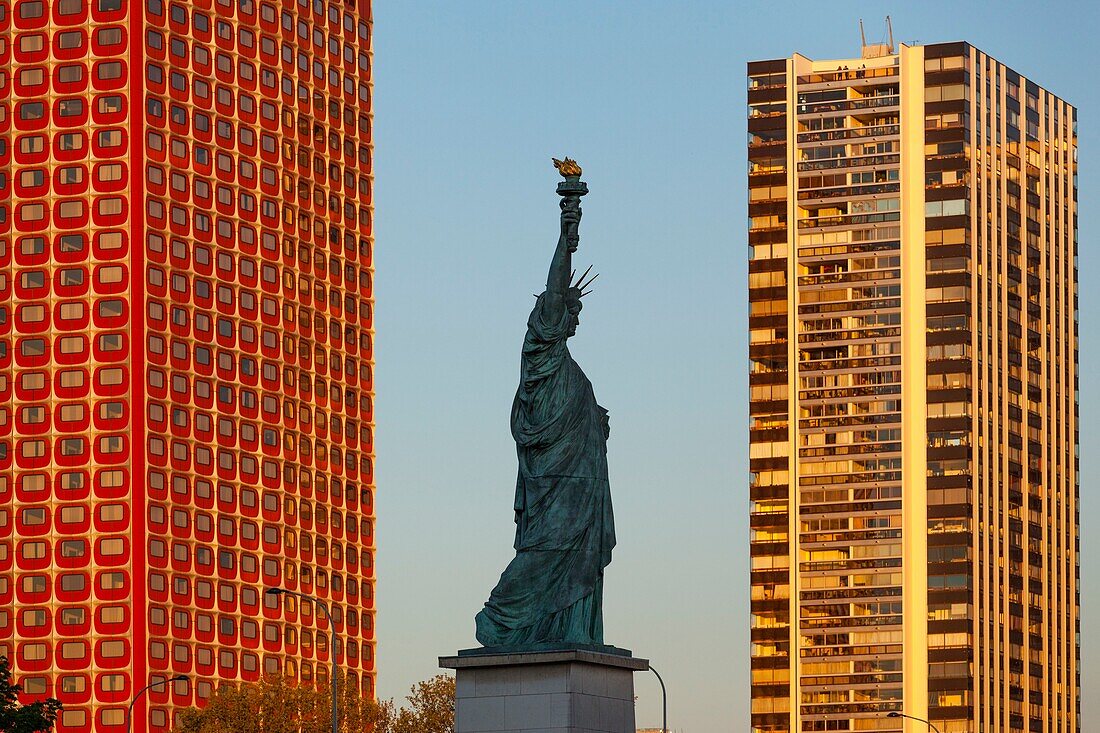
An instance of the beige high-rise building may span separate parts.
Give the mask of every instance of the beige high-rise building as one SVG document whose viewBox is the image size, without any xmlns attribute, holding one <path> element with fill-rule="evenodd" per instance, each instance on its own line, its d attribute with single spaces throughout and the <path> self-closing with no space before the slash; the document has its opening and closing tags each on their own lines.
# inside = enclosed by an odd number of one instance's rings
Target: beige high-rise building
<svg viewBox="0 0 1100 733">
<path fill-rule="evenodd" d="M 1076 109 L 1044 88 L 965 42 L 922 46 L 867 46 L 858 58 L 816 61 L 800 56 L 748 64 L 750 314 L 752 725 L 754 731 L 926 731 L 928 720 L 942 733 L 1073 733 L 1080 730 L 1078 514 Z"/>
</svg>

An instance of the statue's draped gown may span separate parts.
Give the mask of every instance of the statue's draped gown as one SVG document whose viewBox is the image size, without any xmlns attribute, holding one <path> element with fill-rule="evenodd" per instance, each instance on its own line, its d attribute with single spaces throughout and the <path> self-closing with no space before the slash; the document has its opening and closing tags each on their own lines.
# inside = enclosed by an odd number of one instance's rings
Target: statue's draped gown
<svg viewBox="0 0 1100 733">
<path fill-rule="evenodd" d="M 530 316 L 522 353 L 521 378 L 512 409 L 511 424 L 519 461 L 515 503 L 516 553 L 476 620 L 477 640 L 485 646 L 520 646 L 558 642 L 603 644 L 602 611 L 603 571 L 610 562 L 615 539 L 606 454 L 608 428 L 607 411 L 597 404 L 590 381 L 571 357 L 566 345 L 572 320 L 563 299 L 541 294 Z"/>
</svg>

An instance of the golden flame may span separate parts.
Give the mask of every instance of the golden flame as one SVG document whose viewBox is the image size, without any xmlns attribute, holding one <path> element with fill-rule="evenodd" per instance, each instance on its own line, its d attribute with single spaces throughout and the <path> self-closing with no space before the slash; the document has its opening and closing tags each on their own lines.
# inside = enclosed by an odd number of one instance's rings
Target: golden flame
<svg viewBox="0 0 1100 733">
<path fill-rule="evenodd" d="M 579 177 L 582 173 L 582 168 L 578 165 L 576 161 L 566 156 L 564 161 L 552 158 L 554 165 L 563 177 Z"/>
</svg>

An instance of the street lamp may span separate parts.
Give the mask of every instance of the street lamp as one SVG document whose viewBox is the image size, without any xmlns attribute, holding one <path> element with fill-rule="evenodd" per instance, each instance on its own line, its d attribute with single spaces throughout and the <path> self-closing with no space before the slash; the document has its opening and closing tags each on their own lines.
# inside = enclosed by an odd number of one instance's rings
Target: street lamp
<svg viewBox="0 0 1100 733">
<path fill-rule="evenodd" d="M 144 687 L 135 694 L 129 705 L 126 719 L 127 723 L 127 733 L 132 730 L 132 719 L 134 706 L 138 699 L 149 689 L 173 682 L 178 681 L 185 681 L 189 679 L 186 675 L 181 674 L 170 678 L 152 682 Z"/>
<path fill-rule="evenodd" d="M 886 716 L 890 718 L 901 718 L 913 720 L 917 722 L 925 723 L 928 727 L 928 728 L 936 733 L 940 733 L 937 727 L 933 725 L 930 721 L 896 711 L 891 711 Z"/>
<path fill-rule="evenodd" d="M 266 588 L 265 594 L 275 597 L 282 595 L 289 595 L 312 603 L 318 608 L 323 611 L 330 626 L 331 638 L 330 648 L 331 670 L 331 733 L 338 733 L 338 673 L 336 663 L 336 657 L 337 637 L 335 624 L 327 604 L 323 601 L 310 595 L 277 587 Z"/>
<path fill-rule="evenodd" d="M 662 691 L 662 733 L 668 733 L 667 722 L 667 694 L 664 681 L 660 674 L 650 664 L 649 669 L 655 674 L 660 684 Z"/>
</svg>

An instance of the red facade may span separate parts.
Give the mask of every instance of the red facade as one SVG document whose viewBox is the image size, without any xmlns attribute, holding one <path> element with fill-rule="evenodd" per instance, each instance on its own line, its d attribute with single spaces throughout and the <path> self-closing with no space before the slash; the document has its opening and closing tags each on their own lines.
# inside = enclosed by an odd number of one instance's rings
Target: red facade
<svg viewBox="0 0 1100 733">
<path fill-rule="evenodd" d="M 28 700 L 52 694 L 65 703 L 60 732 L 125 730 L 125 705 L 147 683 L 185 673 L 191 680 L 151 690 L 135 710 L 135 730 L 169 731 L 174 709 L 202 703 L 222 681 L 254 680 L 276 670 L 306 682 L 324 682 L 334 661 L 373 696 L 374 636 L 371 24 L 369 6 L 309 0 L 143 0 L 19 0 L 0 8 L 0 582 L 0 654 L 9 657 Z M 308 606 L 263 595 L 272 585 L 315 595 L 332 605 L 341 644 L 330 650 L 327 623 Z"/>
</svg>

